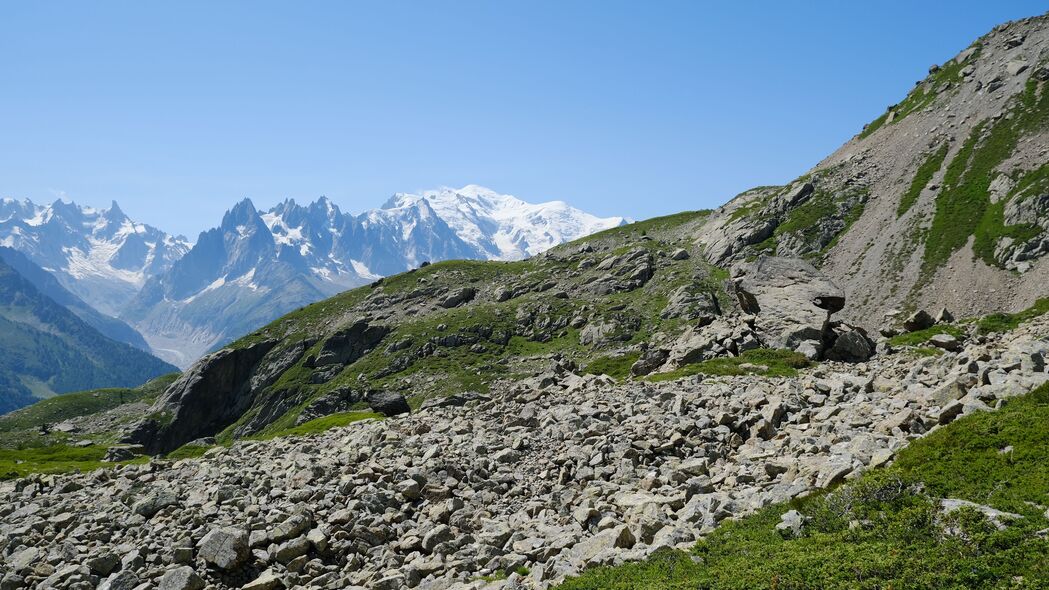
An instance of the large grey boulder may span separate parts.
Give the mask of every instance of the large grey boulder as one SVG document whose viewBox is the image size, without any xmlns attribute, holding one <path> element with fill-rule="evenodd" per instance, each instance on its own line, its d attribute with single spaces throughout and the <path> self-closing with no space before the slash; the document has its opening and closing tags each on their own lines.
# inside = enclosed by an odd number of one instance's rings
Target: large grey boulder
<svg viewBox="0 0 1049 590">
<path fill-rule="evenodd" d="M 477 293 L 475 288 L 469 287 L 464 287 L 450 293 L 439 301 L 438 303 L 441 307 L 448 308 L 454 308 L 462 305 L 474 299 Z"/>
<path fill-rule="evenodd" d="M 188 566 L 182 566 L 169 570 L 164 573 L 159 582 L 159 590 L 202 590 L 205 585 L 204 581 L 197 575 L 192 567 Z"/>
<path fill-rule="evenodd" d="M 807 262 L 800 259 L 762 256 L 753 262 L 740 265 L 734 271 L 733 290 L 742 311 L 756 316 L 755 330 L 766 347 L 795 349 L 804 341 L 823 341 L 827 333 L 830 316 L 844 307 L 844 293 L 837 285 Z"/>
<path fill-rule="evenodd" d="M 178 498 L 174 492 L 166 488 L 155 488 L 147 493 L 144 497 L 134 503 L 132 507 L 133 512 L 146 518 L 151 518 L 161 510 L 167 507 L 177 504 Z"/>
<path fill-rule="evenodd" d="M 863 362 L 869 360 L 875 353 L 875 344 L 860 329 L 854 328 L 838 334 L 830 348 L 825 351 L 825 359 L 847 362 Z"/>
<path fill-rule="evenodd" d="M 372 411 L 383 414 L 388 417 L 410 413 L 411 409 L 403 395 L 395 392 L 387 391 L 370 391 L 367 395 L 367 402 Z"/>
<path fill-rule="evenodd" d="M 923 310 L 917 310 L 904 320 L 903 327 L 907 332 L 913 332 L 923 330 L 932 327 L 937 322 L 929 313 Z"/>
<path fill-rule="evenodd" d="M 249 536 L 247 532 L 241 529 L 227 528 L 218 528 L 210 531 L 199 542 L 198 556 L 206 562 L 222 570 L 229 571 L 235 569 L 247 561 L 249 554 Z"/>
</svg>

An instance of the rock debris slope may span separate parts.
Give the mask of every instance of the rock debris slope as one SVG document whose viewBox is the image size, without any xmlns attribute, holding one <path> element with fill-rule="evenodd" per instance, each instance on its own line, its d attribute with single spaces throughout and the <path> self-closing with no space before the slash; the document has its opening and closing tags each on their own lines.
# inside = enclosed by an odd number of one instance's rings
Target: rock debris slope
<svg viewBox="0 0 1049 590">
<path fill-rule="evenodd" d="M 963 316 L 1024 309 L 1044 293 L 1049 274 L 1049 103 L 1049 17 L 1043 16 L 1001 25 L 940 65 L 935 65 L 901 102 L 892 106 L 857 135 L 807 173 L 784 187 L 763 187 L 743 193 L 714 212 L 697 237 L 711 263 L 730 266 L 763 252 L 808 259 L 842 287 L 851 303 L 842 318 L 872 330 L 880 325 L 883 314 L 896 310 L 948 308 Z"/>
<path fill-rule="evenodd" d="M 729 377 L 699 378 L 668 383 L 615 385 L 606 377 L 582 376 L 555 365 L 550 377 L 494 390 L 488 396 L 444 399 L 405 417 L 358 423 L 313 437 L 239 443 L 210 451 L 201 459 L 133 466 L 83 475 L 39 476 L 0 484 L 0 546 L 4 587 L 134 588 L 145 582 L 159 588 L 419 588 L 544 587 L 587 566 L 641 557 L 661 546 L 686 546 L 725 519 L 832 484 L 889 461 L 905 442 L 971 412 L 986 411 L 1049 380 L 1045 362 L 1049 349 L 1049 321 L 1043 316 L 1006 335 L 972 338 L 965 346 L 941 356 L 917 357 L 910 352 L 882 355 L 865 364 L 826 363 L 792 378 Z M 481 577 L 506 575 L 508 580 L 488 582 Z"/>
</svg>

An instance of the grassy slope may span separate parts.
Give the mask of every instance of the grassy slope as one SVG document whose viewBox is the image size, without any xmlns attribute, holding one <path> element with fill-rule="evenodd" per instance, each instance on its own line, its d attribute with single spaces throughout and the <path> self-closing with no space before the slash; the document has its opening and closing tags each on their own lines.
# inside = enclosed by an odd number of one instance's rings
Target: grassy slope
<svg viewBox="0 0 1049 590">
<path fill-rule="evenodd" d="M 137 388 L 123 389 L 104 389 L 67 394 L 48 399 L 9 414 L 0 417 L 0 479 L 19 477 L 34 473 L 56 473 L 72 471 L 87 471 L 119 464 L 103 462 L 107 447 L 105 443 L 113 441 L 109 434 L 77 436 L 54 431 L 46 435 L 39 433 L 43 425 L 51 426 L 68 419 L 104 412 L 124 404 L 152 401 L 177 378 L 177 374 L 170 374 L 153 380 Z M 73 438 L 94 440 L 97 445 L 80 448 L 69 444 Z M 141 458 L 131 462 L 142 462 L 149 459 Z"/>
<path fill-rule="evenodd" d="M 601 589 L 698 589 L 953 588 L 1049 588 L 1049 540 L 1036 533 L 1049 525 L 1044 513 L 1049 503 L 1049 413 L 1049 384 L 1021 398 L 1012 399 L 997 412 L 972 414 L 915 442 L 901 453 L 892 467 L 871 472 L 833 492 L 796 501 L 791 505 L 776 505 L 718 529 L 696 547 L 692 556 L 679 552 L 666 551 L 644 562 L 612 568 L 597 568 L 560 586 L 564 590 Z M 938 498 L 959 498 L 1022 514 L 1023 518 L 999 532 L 977 512 L 964 510 L 941 518 L 934 507 Z M 780 515 L 792 507 L 811 517 L 802 538 L 786 540 L 774 531 Z M 943 534 L 943 524 L 962 532 L 955 535 Z"/>
<path fill-rule="evenodd" d="M 989 123 L 985 121 L 975 126 L 969 137 L 946 169 L 943 188 L 936 201 L 935 215 L 927 236 L 923 265 L 924 275 L 929 278 L 935 270 L 945 263 L 954 252 L 965 245 L 970 236 L 974 236 L 973 252 L 989 265 L 996 265 L 993 254 L 999 237 L 1010 237 L 1022 241 L 1039 234 L 1040 228 L 1025 226 L 1005 226 L 1003 219 L 1004 202 L 991 205 L 988 189 L 1002 163 L 1012 155 L 1021 139 L 1046 127 L 1049 123 L 1049 90 L 1031 77 L 1024 92 L 1017 96 L 1010 109 L 1009 115 Z"/>
<path fill-rule="evenodd" d="M 667 255 L 679 247 L 688 245 L 686 228 L 704 221 L 710 211 L 691 211 L 647 220 L 606 230 L 555 248 L 550 254 L 516 262 L 445 261 L 393 276 L 298 310 L 231 345 L 237 347 L 277 336 L 289 343 L 324 333 L 332 319 L 357 315 L 359 307 L 371 295 L 400 296 L 428 288 L 454 288 L 469 285 L 479 290 L 478 299 L 467 306 L 398 318 L 390 322 L 391 331 L 378 348 L 349 365 L 324 385 L 308 382 L 312 371 L 301 360 L 268 389 L 272 393 L 294 401 L 292 409 L 260 433 L 266 435 L 292 427 L 302 409 L 315 399 L 339 388 L 401 390 L 414 405 L 429 397 L 469 391 L 486 392 L 494 380 L 528 378 L 542 356 L 560 352 L 593 371 L 610 372 L 621 378 L 627 375 L 631 353 L 624 355 L 618 350 L 648 340 L 654 332 L 674 333 L 684 327 L 684 320 L 660 318 L 672 290 L 690 283 L 725 298 L 721 284 L 727 273 L 704 263 L 698 255 L 683 261 L 671 261 Z M 587 256 L 598 261 L 639 248 L 648 249 L 666 265 L 643 288 L 601 296 L 585 292 L 587 284 L 607 271 L 578 269 L 579 262 Z M 540 339 L 521 332 L 518 314 L 524 308 L 556 324 L 578 316 L 590 318 L 590 322 L 615 321 L 622 326 L 610 343 L 595 347 L 580 345 L 579 329 L 568 327 L 546 330 Z M 439 347 L 432 355 L 419 353 L 430 340 L 456 334 L 473 334 L 479 328 L 492 329 L 493 337 L 481 337 L 476 350 L 469 344 Z M 499 286 L 516 285 L 520 294 L 505 302 L 493 301 L 489 293 Z M 219 442 L 229 442 L 235 430 L 254 418 L 251 410 L 217 436 Z M 405 341 L 411 343 L 398 352 L 385 352 L 388 344 Z M 582 243 L 595 245 L 597 252 L 580 254 Z M 562 288 L 572 293 L 567 299 L 551 296 Z M 386 371 L 394 362 L 403 362 L 398 371 Z M 303 356 L 318 352 L 320 341 Z M 513 334 L 505 345 L 498 336 Z M 557 284 L 556 288 L 544 289 L 543 284 Z"/>
<path fill-rule="evenodd" d="M 110 388 L 72 393 L 47 399 L 15 412 L 0 416 L 0 434 L 28 428 L 37 428 L 44 424 L 53 425 L 68 419 L 97 413 L 114 408 L 122 404 L 138 401 L 150 401 L 158 396 L 179 376 L 176 372 L 152 380 L 137 388 Z"/>
</svg>

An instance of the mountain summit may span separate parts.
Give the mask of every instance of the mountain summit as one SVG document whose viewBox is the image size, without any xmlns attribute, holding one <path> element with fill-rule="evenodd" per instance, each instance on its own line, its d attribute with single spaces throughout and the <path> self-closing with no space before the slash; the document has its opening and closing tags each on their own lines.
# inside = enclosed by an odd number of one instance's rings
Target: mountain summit
<svg viewBox="0 0 1049 590">
<path fill-rule="evenodd" d="M 148 225 L 137 223 L 128 218 L 114 200 L 109 209 L 95 209 L 57 200 L 45 207 L 26 200 L 1 199 L 0 204 L 0 246 L 10 247 L 23 253 L 34 263 L 52 273 L 63 287 L 76 295 L 104 314 L 117 316 L 149 278 L 166 270 L 189 250 L 190 245 L 184 237 L 170 235 Z"/>
<path fill-rule="evenodd" d="M 410 270 L 424 262 L 457 259 L 517 260 L 541 252 L 561 243 L 626 222 L 622 217 L 599 218 L 557 201 L 535 205 L 473 184 L 460 189 L 443 188 L 418 194 L 395 194 L 383 207 L 356 215 L 344 213 L 326 197 L 304 206 L 289 199 L 262 213 L 246 198 L 226 213 L 219 227 L 201 233 L 193 248 L 165 271 L 149 279 L 121 316 L 138 328 L 163 359 L 184 366 L 212 348 L 259 327 L 289 311 L 387 275 Z"/>
</svg>

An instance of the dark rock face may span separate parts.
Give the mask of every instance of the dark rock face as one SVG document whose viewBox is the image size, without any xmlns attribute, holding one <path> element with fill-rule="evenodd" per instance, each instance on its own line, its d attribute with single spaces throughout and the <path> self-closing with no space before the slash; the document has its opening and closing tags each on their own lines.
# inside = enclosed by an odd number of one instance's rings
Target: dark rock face
<svg viewBox="0 0 1049 590">
<path fill-rule="evenodd" d="M 825 353 L 825 359 L 848 362 L 861 362 L 869 360 L 875 354 L 875 345 L 860 329 L 852 329 L 838 335 L 831 346 Z"/>
<path fill-rule="evenodd" d="M 347 388 L 339 388 L 318 398 L 310 403 L 300 414 L 296 422 L 297 425 L 314 419 L 333 414 L 348 411 L 350 407 L 364 399 L 364 392 Z"/>
<path fill-rule="evenodd" d="M 367 402 L 372 410 L 388 417 L 410 413 L 410 408 L 404 396 L 396 392 L 382 391 L 372 391 L 367 394 Z"/>
<path fill-rule="evenodd" d="M 915 312 L 904 321 L 903 326 L 906 331 L 911 332 L 922 330 L 932 327 L 937 322 L 934 318 L 924 310 L 919 310 Z"/>
<path fill-rule="evenodd" d="M 365 320 L 357 320 L 353 324 L 334 333 L 324 343 L 322 349 L 310 365 L 314 367 L 322 367 L 339 364 L 344 365 L 353 362 L 375 347 L 389 331 L 388 327 L 370 324 Z"/>
<path fill-rule="evenodd" d="M 732 287 L 739 306 L 744 312 L 757 316 L 755 327 L 762 342 L 768 347 L 796 349 L 803 341 L 823 342 L 827 339 L 830 315 L 844 307 L 844 294 L 840 288 L 810 264 L 800 259 L 773 257 L 759 257 L 756 261 L 738 266 Z"/>
<path fill-rule="evenodd" d="M 164 418 L 149 418 L 140 423 L 125 437 L 126 441 L 143 445 L 148 453 L 168 452 L 194 439 L 213 435 L 232 423 L 252 405 L 254 389 L 251 382 L 259 363 L 278 342 L 264 341 L 245 348 L 221 350 L 200 360 L 167 389 L 151 410 L 151 414 L 164 416 Z"/>
<path fill-rule="evenodd" d="M 439 302 L 439 306 L 446 308 L 453 308 L 464 304 L 472 300 L 476 295 L 476 290 L 470 287 L 466 287 L 453 292 Z"/>
</svg>

